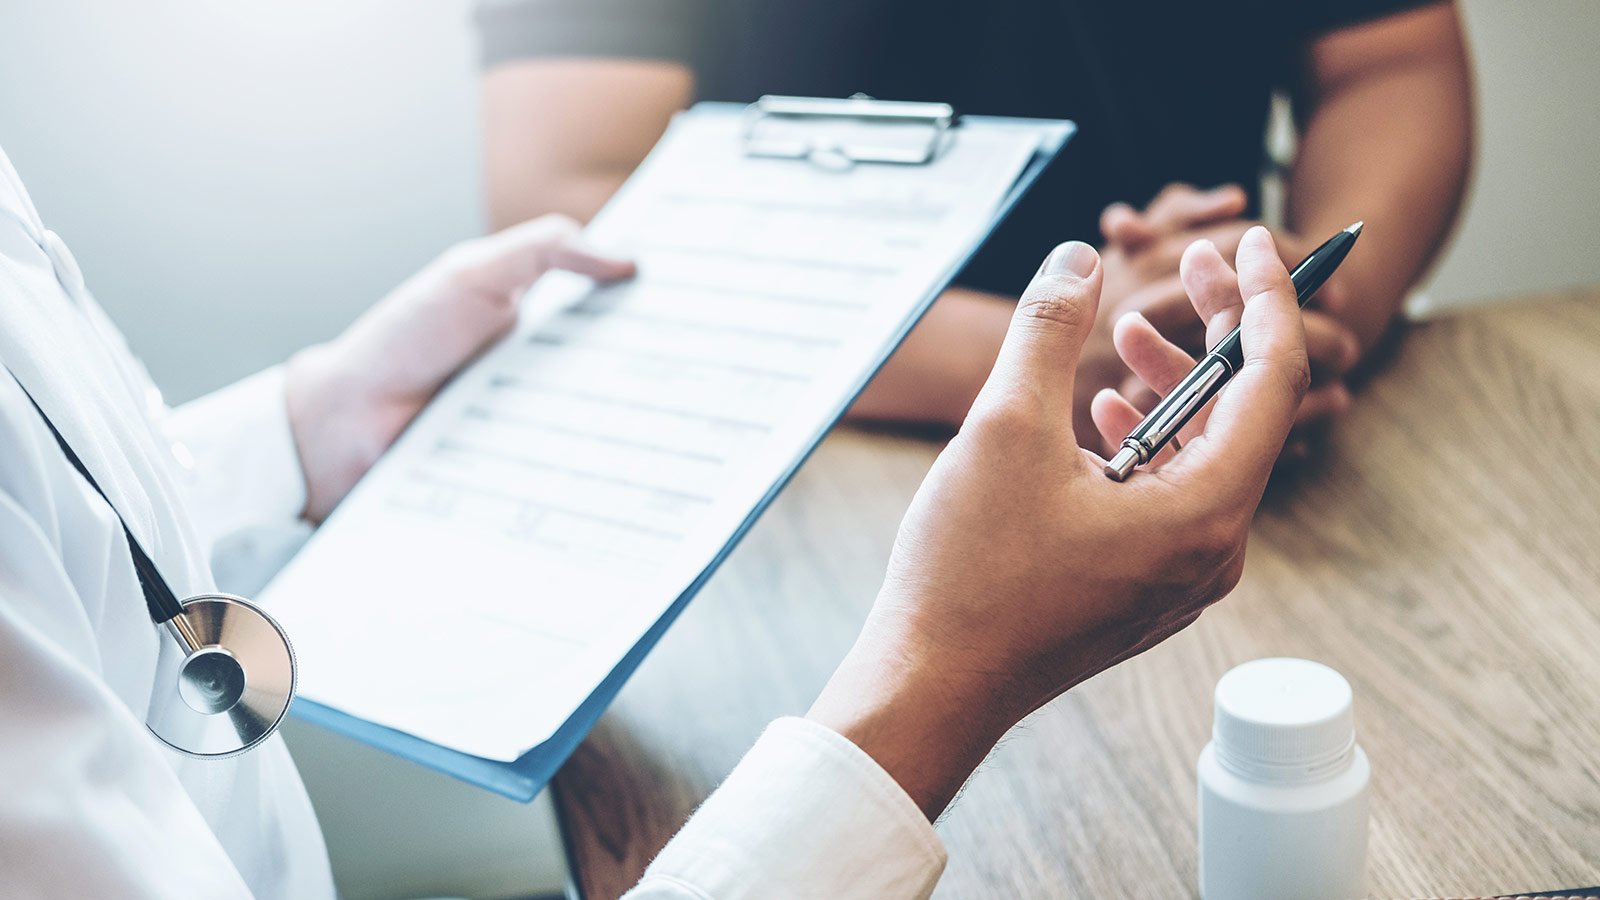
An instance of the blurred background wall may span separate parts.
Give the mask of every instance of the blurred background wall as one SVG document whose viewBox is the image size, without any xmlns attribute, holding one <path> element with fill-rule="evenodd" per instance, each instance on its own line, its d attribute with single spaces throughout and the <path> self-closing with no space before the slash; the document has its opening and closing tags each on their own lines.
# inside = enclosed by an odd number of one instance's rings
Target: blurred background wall
<svg viewBox="0 0 1600 900">
<path fill-rule="evenodd" d="M 128 335 L 171 401 L 181 401 L 279 360 L 298 346 L 333 335 L 357 313 L 451 242 L 481 231 L 474 41 L 467 0 L 0 0 L 0 142 L 23 177 L 43 217 L 72 247 L 97 298 Z"/>
<path fill-rule="evenodd" d="M 1532 4 L 1499 0 L 1462 0 L 1470 48 L 1474 56 L 1479 100 L 1479 151 L 1475 181 L 1455 243 L 1439 265 L 1424 306 L 1437 309 L 1580 284 L 1600 283 L 1600 116 L 1595 113 L 1595 97 L 1600 96 L 1600 57 L 1594 50 L 1600 34 L 1600 5 L 1590 0 L 1541 0 Z"/>
<path fill-rule="evenodd" d="M 172 400 L 182 400 L 281 358 L 297 346 L 328 336 L 443 246 L 482 228 L 476 117 L 476 51 L 468 0 L 8 0 L 0 12 L 0 137 L 48 221 L 74 248 L 98 297 L 122 326 Z M 1464 0 L 1479 76 L 1482 133 L 1477 181 L 1460 236 L 1427 293 L 1432 306 L 1449 306 L 1600 280 L 1600 120 L 1592 104 L 1600 92 L 1600 6 L 1592 0 Z"/>
</svg>

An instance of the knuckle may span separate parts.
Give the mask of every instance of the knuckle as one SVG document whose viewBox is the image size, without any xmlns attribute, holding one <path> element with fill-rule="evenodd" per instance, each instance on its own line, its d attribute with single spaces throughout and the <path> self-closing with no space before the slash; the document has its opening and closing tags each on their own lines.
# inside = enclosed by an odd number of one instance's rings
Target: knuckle
<svg viewBox="0 0 1600 900">
<path fill-rule="evenodd" d="M 1286 350 L 1272 368 L 1282 380 L 1285 390 L 1298 402 L 1304 398 L 1311 385 L 1311 370 L 1307 348 L 1302 345 Z"/>
<path fill-rule="evenodd" d="M 1174 181 L 1163 187 L 1156 196 L 1154 202 L 1168 201 L 1198 193 L 1193 185 L 1182 181 Z"/>
<path fill-rule="evenodd" d="M 532 249 L 546 248 L 560 245 L 571 240 L 581 233 L 581 225 L 571 217 L 561 213 L 552 213 L 543 215 L 507 229 L 506 236 L 520 246 Z"/>
<path fill-rule="evenodd" d="M 1034 324 L 1076 329 L 1084 327 L 1093 317 L 1093 300 L 1084 282 L 1059 276 L 1045 275 L 1039 277 L 1018 302 L 1017 318 Z"/>
<path fill-rule="evenodd" d="M 1247 358 L 1246 367 L 1260 367 L 1265 378 L 1297 402 L 1304 398 L 1311 384 L 1310 347 L 1305 337 L 1292 338 L 1280 332 L 1276 333 L 1264 323 L 1254 323 L 1246 337 Z M 1258 348 L 1253 354 L 1248 350 L 1253 344 Z"/>
</svg>

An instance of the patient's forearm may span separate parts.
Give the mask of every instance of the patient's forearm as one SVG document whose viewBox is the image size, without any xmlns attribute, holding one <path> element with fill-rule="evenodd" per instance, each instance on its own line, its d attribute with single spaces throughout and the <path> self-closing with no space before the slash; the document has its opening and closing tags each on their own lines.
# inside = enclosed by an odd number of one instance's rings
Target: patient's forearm
<svg viewBox="0 0 1600 900">
<path fill-rule="evenodd" d="M 684 65 L 660 61 L 593 58 L 530 59 L 495 67 L 484 76 L 482 86 L 487 204 L 492 227 L 499 229 L 546 213 L 561 213 L 585 222 L 590 219 L 632 172 L 662 134 L 673 113 L 687 105 L 693 92 L 693 76 Z"/>
<path fill-rule="evenodd" d="M 1015 308 L 1015 299 L 957 287 L 945 292 L 868 386 L 848 413 L 852 419 L 905 422 L 931 422 L 958 428 L 990 372 Z"/>
<path fill-rule="evenodd" d="M 1314 111 L 1308 120 L 1289 190 L 1288 226 L 1307 237 L 1328 235 L 1360 218 L 1366 221 L 1365 240 L 1341 270 L 1352 304 L 1337 313 L 1369 349 L 1382 336 L 1409 291 L 1438 252 L 1459 209 L 1471 158 L 1472 118 L 1470 82 L 1453 7 L 1444 4 L 1332 35 L 1312 48 L 1310 102 Z"/>
</svg>

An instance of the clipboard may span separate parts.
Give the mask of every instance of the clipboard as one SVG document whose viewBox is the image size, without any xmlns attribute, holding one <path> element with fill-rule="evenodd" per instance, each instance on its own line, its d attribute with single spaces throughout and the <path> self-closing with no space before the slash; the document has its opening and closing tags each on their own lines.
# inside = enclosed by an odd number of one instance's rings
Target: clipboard
<svg viewBox="0 0 1600 900">
<path fill-rule="evenodd" d="M 992 214 L 982 237 L 948 265 L 931 291 L 921 298 L 825 421 L 729 535 L 718 552 L 549 738 L 508 763 L 471 755 L 304 698 L 294 703 L 290 713 L 308 723 L 343 735 L 517 801 L 530 802 L 573 753 L 652 648 L 838 421 L 882 365 L 1072 136 L 1076 126 L 1070 121 L 956 115 L 948 104 L 888 103 L 858 95 L 844 100 L 766 96 L 754 104 L 700 103 L 683 115 L 743 117 L 744 154 L 843 171 L 860 166 L 913 166 L 929 164 L 968 128 L 1024 129 L 1038 134 L 1037 149 Z"/>
</svg>

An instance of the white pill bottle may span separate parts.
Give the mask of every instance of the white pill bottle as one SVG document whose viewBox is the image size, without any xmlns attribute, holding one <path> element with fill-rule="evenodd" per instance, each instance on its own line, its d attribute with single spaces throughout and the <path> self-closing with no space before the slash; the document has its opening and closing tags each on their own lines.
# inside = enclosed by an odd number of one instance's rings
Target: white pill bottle
<svg viewBox="0 0 1600 900">
<path fill-rule="evenodd" d="M 1245 663 L 1226 673 L 1216 686 L 1213 739 L 1201 752 L 1198 764 L 1200 893 L 1203 900 L 1346 900 L 1363 896 L 1368 827 L 1369 760 L 1355 741 L 1351 687 L 1339 673 L 1321 663 L 1289 658 L 1268 658 Z"/>
</svg>

